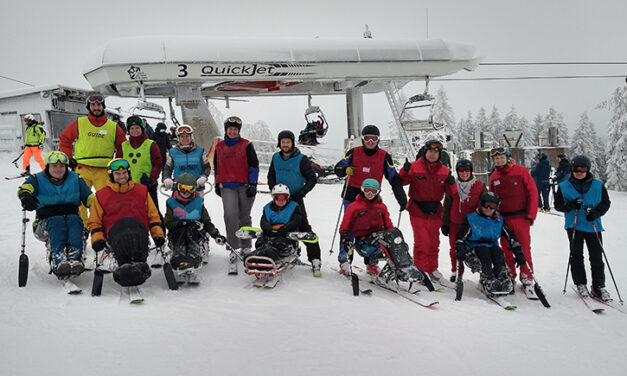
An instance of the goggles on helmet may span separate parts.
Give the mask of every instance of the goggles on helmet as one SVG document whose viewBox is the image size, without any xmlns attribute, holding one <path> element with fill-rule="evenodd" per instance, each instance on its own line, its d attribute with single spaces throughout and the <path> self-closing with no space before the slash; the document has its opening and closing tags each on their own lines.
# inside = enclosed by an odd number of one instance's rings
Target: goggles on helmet
<svg viewBox="0 0 627 376">
<path fill-rule="evenodd" d="M 177 184 L 177 190 L 182 193 L 193 193 L 196 191 L 196 187 L 192 185 L 180 184 L 181 183 Z"/>
<path fill-rule="evenodd" d="M 104 97 L 101 95 L 92 95 L 87 98 L 88 103 L 104 103 Z"/>
<path fill-rule="evenodd" d="M 379 137 L 375 135 L 366 135 L 362 137 L 364 141 L 365 142 L 376 143 L 379 139 Z"/>
<path fill-rule="evenodd" d="M 573 172 L 578 173 L 587 173 L 588 171 L 587 167 L 573 167 L 572 170 Z"/>
<path fill-rule="evenodd" d="M 459 172 L 470 172 L 473 170 L 469 167 L 465 167 L 466 166 L 462 167 L 458 167 L 457 170 Z"/>
<path fill-rule="evenodd" d="M 506 155 L 507 153 L 506 149 L 503 147 L 497 147 L 492 149 L 491 148 L 490 155 L 493 156 L 502 155 Z"/>
<path fill-rule="evenodd" d="M 69 161 L 69 159 L 65 153 L 58 151 L 51 151 L 46 155 L 45 160 L 45 165 L 57 163 L 61 163 L 67 165 L 68 165 Z"/>
<path fill-rule="evenodd" d="M 379 190 L 373 187 L 365 187 L 361 189 L 364 194 L 371 194 L 374 196 L 378 194 L 379 192 Z"/>
<path fill-rule="evenodd" d="M 483 202 L 481 206 L 486 209 L 489 209 L 496 210 L 497 204 L 496 204 L 492 202 Z"/>
<path fill-rule="evenodd" d="M 176 131 L 178 136 L 182 134 L 188 134 L 192 135 L 193 134 L 193 130 L 190 126 L 186 125 L 181 125 L 183 126 L 179 126 Z"/>
<path fill-rule="evenodd" d="M 427 150 L 435 150 L 440 151 L 444 148 L 443 147 L 442 143 L 438 142 L 433 142 L 427 145 Z"/>
<path fill-rule="evenodd" d="M 457 161 L 456 168 L 459 169 L 463 167 L 466 167 L 470 168 L 472 167 L 472 163 L 469 161 L 459 161 L 458 163 Z"/>
<path fill-rule="evenodd" d="M 112 171 L 116 171 L 122 169 L 130 169 L 130 167 L 129 162 L 124 159 L 115 159 L 110 162 L 107 168 L 107 170 Z"/>
<path fill-rule="evenodd" d="M 225 122 L 225 123 L 228 127 L 228 125 L 234 123 L 238 125 L 242 125 L 242 121 L 239 117 L 235 116 L 230 116 L 232 117 L 227 118 Z"/>
<path fill-rule="evenodd" d="M 274 194 L 273 197 L 274 200 L 277 201 L 284 201 L 288 200 L 289 196 L 288 194 Z"/>
</svg>

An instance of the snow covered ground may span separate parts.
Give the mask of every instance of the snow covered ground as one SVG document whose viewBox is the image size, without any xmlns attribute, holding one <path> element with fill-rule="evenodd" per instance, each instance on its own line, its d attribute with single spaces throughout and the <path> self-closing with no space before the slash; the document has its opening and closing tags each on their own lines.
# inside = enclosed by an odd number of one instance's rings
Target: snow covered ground
<svg viewBox="0 0 627 376">
<path fill-rule="evenodd" d="M 158 269 L 142 288 L 145 302 L 138 307 L 120 299 L 119 287 L 106 275 L 102 297 L 90 297 L 92 273 L 86 272 L 77 281 L 84 294 L 70 297 L 48 272 L 43 244 L 34 239 L 29 225 L 26 244 L 31 266 L 27 287 L 17 288 L 17 263 L 20 249 L 21 211 L 15 192 L 21 180 L 1 181 L 0 191 L 6 197 L 0 227 L 0 375 L 188 375 L 201 373 L 211 375 L 354 375 L 409 374 L 457 375 L 591 375 L 624 375 L 624 349 L 627 332 L 627 316 L 611 308 L 600 316 L 589 311 L 569 288 L 562 294 L 568 251 L 562 217 L 540 214 L 532 230 L 532 244 L 536 274 L 553 308 L 546 309 L 538 301 L 529 301 L 519 294 L 509 299 L 519 307 L 515 312 L 506 311 L 481 297 L 475 287 L 478 275 L 468 275 L 462 302 L 455 302 L 452 292 L 428 293 L 440 302 L 435 311 L 423 308 L 378 288 L 371 296 L 352 297 L 350 283 L 331 269 L 336 266 L 337 251 L 328 255 L 340 202 L 341 185 L 319 185 L 305 198 L 311 222 L 320 239 L 323 256 L 323 279 L 315 279 L 305 266 L 292 269 L 274 290 L 261 290 L 250 286 L 251 277 L 241 273 L 237 276 L 227 276 L 227 251 L 213 244 L 209 262 L 201 272 L 201 286 L 169 291 L 162 273 Z M 627 193 L 610 192 L 612 207 L 604 218 L 606 251 L 623 295 L 627 296 L 627 256 L 623 250 L 627 240 Z M 207 206 L 214 222 L 223 233 L 222 206 L 213 192 L 207 198 Z M 441 237 L 440 270 L 448 277 L 450 268 L 447 238 Z M 14 156 L 0 153 L 0 176 L 12 175 L 18 171 L 9 163 Z M 383 195 L 396 223 L 398 209 L 386 182 Z M 259 194 L 253 212 L 255 225 L 269 196 Z M 408 216 L 404 212 L 400 226 L 411 245 L 411 231 Z M 608 290 L 617 297 L 606 268 Z"/>
</svg>

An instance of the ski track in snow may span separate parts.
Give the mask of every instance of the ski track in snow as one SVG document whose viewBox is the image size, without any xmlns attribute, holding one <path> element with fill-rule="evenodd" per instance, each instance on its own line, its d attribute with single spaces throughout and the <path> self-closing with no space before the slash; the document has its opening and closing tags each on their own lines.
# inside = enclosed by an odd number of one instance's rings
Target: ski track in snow
<svg viewBox="0 0 627 376">
<path fill-rule="evenodd" d="M 26 242 L 30 265 L 27 287 L 17 288 L 17 266 L 21 238 L 20 205 L 15 193 L 22 180 L 2 181 L 1 191 L 7 199 L 0 221 L 0 316 L 0 375 L 36 375 L 43 371 L 50 375 L 110 375 L 122 372 L 134 375 L 172 375 L 202 372 L 219 375 L 265 374 L 282 375 L 374 375 L 388 372 L 419 373 L 444 375 L 559 374 L 580 375 L 598 373 L 601 365 L 603 375 L 621 375 L 627 321 L 622 313 L 610 308 L 597 317 L 570 290 L 562 294 L 568 251 L 562 217 L 539 214 L 532 231 L 532 246 L 536 275 L 552 307 L 546 310 L 538 301 L 527 301 L 521 292 L 505 298 L 519 308 L 511 313 L 482 297 L 476 287 L 478 276 L 466 273 L 463 300 L 455 303 L 453 290 L 433 294 L 440 303 L 435 310 L 425 309 L 375 287 L 372 296 L 353 297 L 349 281 L 329 268 L 336 265 L 338 236 L 333 255 L 328 255 L 340 201 L 341 185 L 319 185 L 305 199 L 313 229 L 320 237 L 323 262 L 323 278 L 313 279 L 309 267 L 297 266 L 287 272 L 274 290 L 251 287 L 252 278 L 241 271 L 238 276 L 227 276 L 228 252 L 213 242 L 208 264 L 200 271 L 201 283 L 199 287 L 183 286 L 177 291 L 168 291 L 162 269 L 152 269 L 153 275 L 141 288 L 145 302 L 138 306 L 128 304 L 128 298 L 120 298 L 120 287 L 106 274 L 101 297 L 90 297 L 93 272 L 86 272 L 74 282 L 84 290 L 79 296 L 69 296 L 49 273 L 43 244 L 34 239 L 29 221 Z M 612 207 L 604 219 L 606 252 L 623 296 L 627 294 L 626 218 L 627 193 L 610 192 Z M 211 192 L 206 198 L 206 205 L 215 224 L 224 233 L 221 201 Z M 449 277 L 448 238 L 441 237 L 439 270 Z M 13 154 L 0 153 L 0 174 L 14 175 Z M 399 211 L 388 184 L 384 182 L 383 195 L 395 223 Z M 262 206 L 270 199 L 268 195 L 258 194 L 253 211 L 253 225 L 258 224 Z M 413 239 L 407 212 L 402 214 L 401 229 L 411 248 Z M 616 300 L 617 296 L 606 267 L 606 286 Z M 301 258 L 307 260 L 304 245 Z M 162 209 L 166 197 L 160 196 Z"/>
</svg>

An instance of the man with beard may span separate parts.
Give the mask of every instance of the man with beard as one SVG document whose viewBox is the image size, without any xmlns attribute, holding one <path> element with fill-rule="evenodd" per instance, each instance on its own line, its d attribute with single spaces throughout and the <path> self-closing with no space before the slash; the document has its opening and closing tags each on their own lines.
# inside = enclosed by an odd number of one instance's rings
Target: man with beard
<svg viewBox="0 0 627 376">
<path fill-rule="evenodd" d="M 105 101 L 103 95 L 95 94 L 87 98 L 86 107 L 89 112 L 87 116 L 80 117 L 68 125 L 59 138 L 59 149 L 69 157 L 69 166 L 84 180 L 88 187 L 93 188 L 97 191 L 105 187 L 109 178 L 105 168 L 114 155 L 122 156 L 121 144 L 126 140 L 125 132 L 112 120 L 108 119 L 105 110 Z M 79 210 L 81 218 L 85 225 L 87 222 L 87 209 L 82 205 Z"/>
</svg>

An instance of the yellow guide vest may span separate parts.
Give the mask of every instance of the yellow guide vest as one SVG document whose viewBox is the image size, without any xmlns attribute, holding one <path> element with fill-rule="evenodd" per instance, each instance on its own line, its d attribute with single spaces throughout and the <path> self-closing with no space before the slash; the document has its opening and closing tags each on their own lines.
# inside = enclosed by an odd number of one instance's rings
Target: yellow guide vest
<svg viewBox="0 0 627 376">
<path fill-rule="evenodd" d="M 109 161 L 113 158 L 115 151 L 115 143 L 117 131 L 117 124 L 108 118 L 106 122 L 103 126 L 99 127 L 94 126 L 89 120 L 87 116 L 78 118 L 78 137 L 75 142 L 74 147 L 74 158 L 81 164 L 92 167 L 106 167 Z"/>
<path fill-rule="evenodd" d="M 133 148 L 128 140 L 122 143 L 123 158 L 129 162 L 131 176 L 134 181 L 140 183 L 141 176 L 145 174 L 150 177 L 152 169 L 152 165 L 150 151 L 152 144 L 154 141 L 150 139 L 146 139 L 138 148 Z"/>
</svg>

